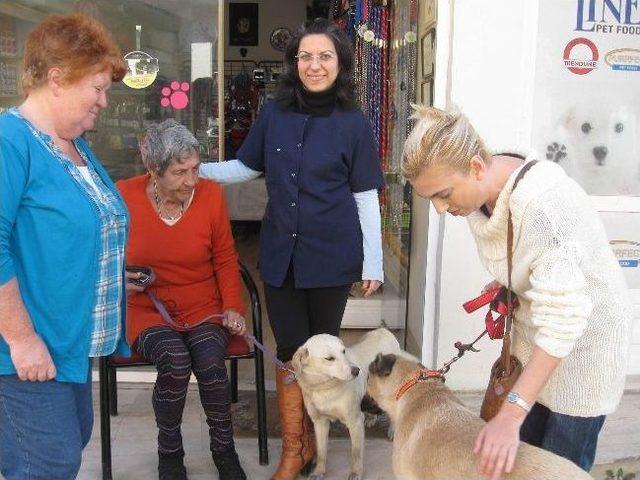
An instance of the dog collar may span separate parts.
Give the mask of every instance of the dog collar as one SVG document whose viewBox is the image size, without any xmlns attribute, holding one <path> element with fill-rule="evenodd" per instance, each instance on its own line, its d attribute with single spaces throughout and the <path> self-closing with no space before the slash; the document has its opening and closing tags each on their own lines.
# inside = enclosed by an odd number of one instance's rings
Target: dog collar
<svg viewBox="0 0 640 480">
<path fill-rule="evenodd" d="M 430 379 L 435 378 L 441 379 L 444 383 L 445 379 L 444 373 L 440 370 L 434 370 L 421 368 L 417 372 L 413 373 L 409 379 L 403 383 L 396 393 L 396 400 L 398 400 L 412 387 L 418 383 L 423 383 Z"/>
</svg>

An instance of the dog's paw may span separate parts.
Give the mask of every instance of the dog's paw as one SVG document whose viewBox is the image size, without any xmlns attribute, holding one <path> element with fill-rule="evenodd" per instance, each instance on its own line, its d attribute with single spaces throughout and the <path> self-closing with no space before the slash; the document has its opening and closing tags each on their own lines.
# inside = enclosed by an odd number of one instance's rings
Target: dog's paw
<svg viewBox="0 0 640 480">
<path fill-rule="evenodd" d="M 389 441 L 393 441 L 395 432 L 394 424 L 390 423 L 388 428 L 387 431 L 387 438 Z"/>
<path fill-rule="evenodd" d="M 353 472 L 349 474 L 348 480 L 361 480 L 362 478 L 362 476 L 360 474 Z"/>
<path fill-rule="evenodd" d="M 566 147 L 564 144 L 560 144 L 555 141 L 547 146 L 546 159 L 557 163 L 561 160 L 566 157 L 567 153 L 566 152 Z"/>
</svg>

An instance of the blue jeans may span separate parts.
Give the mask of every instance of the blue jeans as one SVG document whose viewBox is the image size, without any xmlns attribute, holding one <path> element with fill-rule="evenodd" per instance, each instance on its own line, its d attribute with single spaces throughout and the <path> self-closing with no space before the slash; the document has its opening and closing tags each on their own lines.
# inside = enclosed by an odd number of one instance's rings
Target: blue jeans
<svg viewBox="0 0 640 480">
<path fill-rule="evenodd" d="M 15 375 L 1 375 L 0 380 L 0 471 L 6 480 L 30 480 L 35 479 L 58 480 L 68 480 L 76 478 L 81 464 L 82 451 L 89 441 L 93 425 L 93 415 L 91 377 L 83 384 L 59 382 L 55 381 L 39 382 L 22 381 Z"/>
<path fill-rule="evenodd" d="M 526 418 L 520 430 L 520 437 L 522 441 L 554 453 L 571 461 L 587 472 L 592 468 L 594 462 L 597 445 L 598 435 L 603 425 L 605 419 L 604 415 L 596 417 L 582 417 L 565 415 L 553 412 L 539 403 L 535 403 L 531 411 Z"/>
</svg>

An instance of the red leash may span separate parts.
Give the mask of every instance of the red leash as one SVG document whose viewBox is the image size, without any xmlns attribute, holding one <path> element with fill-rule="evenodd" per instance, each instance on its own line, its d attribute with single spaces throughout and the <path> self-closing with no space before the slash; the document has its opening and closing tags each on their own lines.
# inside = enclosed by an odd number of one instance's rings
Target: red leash
<svg viewBox="0 0 640 480">
<path fill-rule="evenodd" d="M 435 370 L 420 368 L 405 381 L 398 390 L 396 394 L 397 401 L 412 387 L 418 383 L 421 383 L 433 378 L 438 378 L 445 382 L 445 375 L 450 370 L 450 366 L 458 360 L 468 351 L 479 352 L 474 346 L 484 335 L 488 333 L 491 339 L 498 339 L 503 338 L 505 331 L 505 317 L 508 313 L 509 309 L 507 303 L 507 291 L 506 287 L 499 287 L 464 303 L 463 308 L 467 313 L 471 313 L 484 306 L 489 305 L 489 310 L 485 317 L 485 330 L 470 343 L 464 344 L 460 341 L 455 342 L 454 347 L 458 350 L 458 354 L 449 361 L 444 364 L 442 368 Z M 519 304 L 516 296 L 512 294 L 512 310 L 516 308 Z M 493 318 L 496 313 L 497 317 Z"/>
<path fill-rule="evenodd" d="M 396 394 L 396 400 L 399 400 L 404 394 L 408 390 L 412 387 L 418 383 L 424 382 L 432 378 L 436 378 L 440 379 L 444 382 L 445 379 L 444 374 L 441 370 L 431 370 L 421 368 L 411 376 L 398 390 Z"/>
<path fill-rule="evenodd" d="M 491 339 L 500 339 L 504 337 L 505 323 L 505 317 L 508 313 L 509 309 L 507 303 L 507 291 L 506 287 L 500 287 L 487 292 L 463 304 L 463 308 L 467 313 L 471 313 L 488 304 L 490 305 L 489 310 L 485 317 L 485 324 L 486 330 Z M 512 294 L 512 311 L 519 306 L 518 301 L 516 296 Z M 494 320 L 494 313 L 498 316 Z"/>
</svg>

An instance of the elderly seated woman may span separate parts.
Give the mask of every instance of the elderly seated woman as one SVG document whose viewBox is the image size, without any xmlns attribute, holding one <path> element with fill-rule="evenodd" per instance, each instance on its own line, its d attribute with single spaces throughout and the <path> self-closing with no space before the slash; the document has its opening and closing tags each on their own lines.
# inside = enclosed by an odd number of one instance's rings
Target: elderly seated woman
<svg viewBox="0 0 640 480">
<path fill-rule="evenodd" d="M 224 360 L 225 350 L 231 335 L 245 333 L 244 306 L 238 263 L 222 188 L 214 182 L 198 179 L 199 161 L 199 143 L 185 127 L 171 119 L 149 127 L 141 145 L 142 160 L 149 173 L 117 183 L 130 212 L 131 224 L 126 263 L 151 267 L 156 276 L 154 282 L 144 290 L 130 282 L 127 313 L 127 337 L 134 351 L 156 366 L 158 373 L 152 400 L 158 428 L 159 480 L 179 480 L 187 478 L 183 461 L 184 453 L 181 432 L 181 421 L 191 372 L 195 373 L 210 435 L 210 449 L 221 480 L 246 479 L 235 450 L 230 412 L 230 392 Z M 138 274 L 128 272 L 130 279 Z"/>
</svg>

